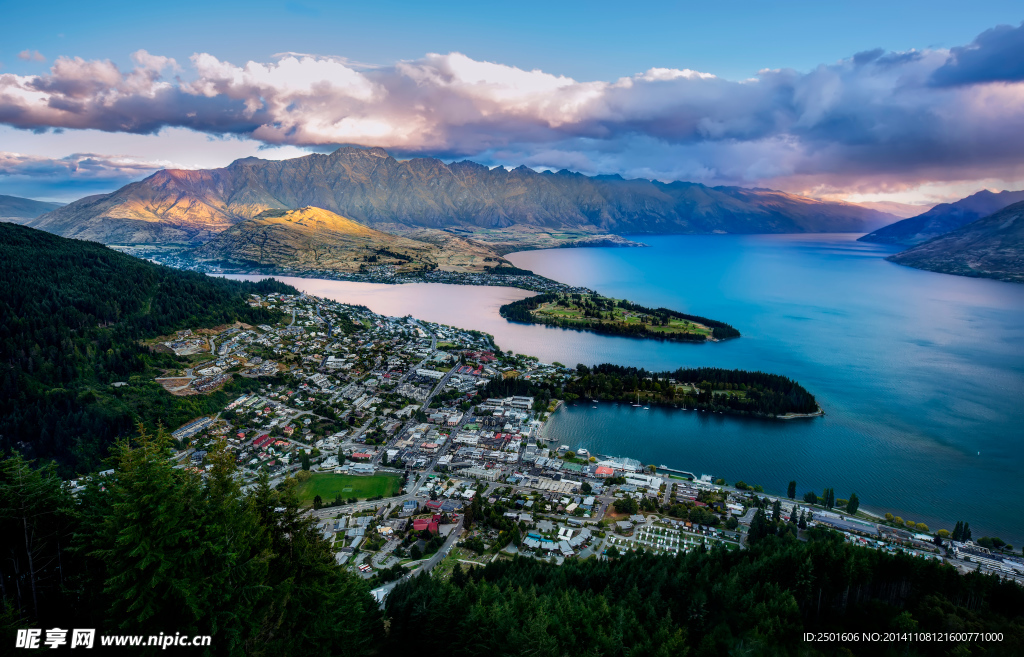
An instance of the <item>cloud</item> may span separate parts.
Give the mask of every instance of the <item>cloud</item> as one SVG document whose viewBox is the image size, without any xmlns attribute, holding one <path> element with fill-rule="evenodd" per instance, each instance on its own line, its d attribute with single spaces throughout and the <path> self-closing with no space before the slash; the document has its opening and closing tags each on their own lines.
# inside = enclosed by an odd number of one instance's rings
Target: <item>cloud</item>
<svg viewBox="0 0 1024 657">
<path fill-rule="evenodd" d="M 18 53 L 18 57 L 20 60 L 27 61 L 43 62 L 47 60 L 38 50 L 32 51 L 27 49 Z"/>
<path fill-rule="evenodd" d="M 390 66 L 369 68 L 342 58 L 283 52 L 275 62 L 237 65 L 204 52 L 193 55 L 187 65 L 142 51 L 134 53 L 132 70 L 122 70 L 110 61 L 60 57 L 45 76 L 0 75 L 0 123 L 27 130 L 84 129 L 152 135 L 168 128 L 184 128 L 218 136 L 233 135 L 273 145 L 312 147 L 339 144 L 381 146 L 406 155 L 427 154 L 451 158 L 470 157 L 489 164 L 512 164 L 713 183 L 773 185 L 794 191 L 856 190 L 863 193 L 915 185 L 922 181 L 1024 178 L 1024 82 L 1020 82 L 1022 28 L 997 27 L 960 49 L 895 52 L 871 49 L 803 73 L 789 69 L 763 70 L 750 80 L 732 81 L 689 69 L 654 68 L 615 80 L 581 81 L 553 73 L 476 60 L 460 53 L 434 54 Z"/>
<path fill-rule="evenodd" d="M 0 176 L 47 177 L 55 176 L 97 179 L 127 179 L 149 174 L 168 166 L 169 162 L 152 162 L 142 161 L 134 157 L 102 155 L 90 153 L 77 153 L 61 158 L 50 158 L 0 151 Z"/>
<path fill-rule="evenodd" d="M 1024 82 L 1024 23 L 1017 27 L 1001 25 L 983 32 L 970 45 L 951 49 L 948 60 L 932 74 L 932 83 L 938 86 L 965 85 L 990 82 Z"/>
<path fill-rule="evenodd" d="M 52 158 L 0 151 L 0 193 L 36 198 L 58 200 L 72 200 L 88 193 L 106 192 L 170 166 L 170 161 L 147 161 L 128 156 L 115 156 L 90 153 L 77 153 L 61 158 Z"/>
</svg>

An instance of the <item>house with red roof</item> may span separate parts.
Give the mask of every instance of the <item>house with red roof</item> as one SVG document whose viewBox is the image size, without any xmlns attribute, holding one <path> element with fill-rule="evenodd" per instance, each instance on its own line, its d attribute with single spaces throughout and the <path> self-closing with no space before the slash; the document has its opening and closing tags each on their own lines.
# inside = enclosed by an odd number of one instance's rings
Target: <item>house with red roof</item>
<svg viewBox="0 0 1024 657">
<path fill-rule="evenodd" d="M 413 529 L 418 532 L 421 531 L 426 530 L 435 535 L 439 533 L 439 526 L 438 522 L 423 518 L 425 519 L 415 519 L 413 522 Z"/>
</svg>

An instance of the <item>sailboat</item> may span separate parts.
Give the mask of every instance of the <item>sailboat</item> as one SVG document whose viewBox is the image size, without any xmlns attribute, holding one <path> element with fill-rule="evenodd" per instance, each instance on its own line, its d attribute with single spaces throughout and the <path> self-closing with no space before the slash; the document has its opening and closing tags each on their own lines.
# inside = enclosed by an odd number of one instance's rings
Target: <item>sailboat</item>
<svg viewBox="0 0 1024 657">
<path fill-rule="evenodd" d="M 632 403 L 632 407 L 639 407 L 641 406 L 639 402 L 639 392 L 637 392 L 637 403 L 633 404 Z"/>
</svg>

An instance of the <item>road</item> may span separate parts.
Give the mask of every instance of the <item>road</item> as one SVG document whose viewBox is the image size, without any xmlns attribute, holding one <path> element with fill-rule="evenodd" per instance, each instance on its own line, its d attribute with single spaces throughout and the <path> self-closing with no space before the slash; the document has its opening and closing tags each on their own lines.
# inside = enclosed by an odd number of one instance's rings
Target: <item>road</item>
<svg viewBox="0 0 1024 657">
<path fill-rule="evenodd" d="M 410 572 L 397 580 L 388 583 L 372 591 L 382 608 L 386 597 L 400 582 L 423 573 L 428 573 L 444 559 L 458 540 L 462 532 L 463 522 L 462 517 L 453 529 L 445 542 L 433 556 L 422 562 Z"/>
<path fill-rule="evenodd" d="M 375 455 L 372 462 L 377 465 L 388 447 L 402 438 L 419 422 L 411 417 L 405 423 L 397 433 L 396 431 L 395 437 L 390 441 L 379 451 Z M 423 403 L 422 408 L 428 408 L 433 396 L 441 392 L 452 374 L 460 366 L 457 362 L 445 375 L 434 388 Z M 451 443 L 450 441 L 446 444 L 444 449 L 439 451 L 426 470 L 432 469 L 441 455 L 445 454 Z M 465 423 L 469 413 L 463 415 L 463 419 L 459 427 Z M 362 426 L 367 428 L 372 422 L 372 418 Z M 354 438 L 362 434 L 362 427 L 359 432 L 352 437 Z"/>
<path fill-rule="evenodd" d="M 332 338 L 332 324 L 329 320 L 325 320 L 327 324 L 327 334 L 328 338 Z M 321 306 L 317 305 L 316 307 L 316 311 L 319 318 L 323 319 L 321 311 Z M 294 318 L 293 321 L 294 324 Z"/>
</svg>

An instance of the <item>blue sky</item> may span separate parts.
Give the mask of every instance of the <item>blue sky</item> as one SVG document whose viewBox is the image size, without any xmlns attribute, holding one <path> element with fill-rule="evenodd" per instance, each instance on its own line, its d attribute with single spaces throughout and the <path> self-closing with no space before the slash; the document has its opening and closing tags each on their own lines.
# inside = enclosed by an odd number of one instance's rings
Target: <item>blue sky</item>
<svg viewBox="0 0 1024 657">
<path fill-rule="evenodd" d="M 655 67 L 697 69 L 735 80 L 751 76 L 761 69 L 786 67 L 805 70 L 878 47 L 891 51 L 962 45 L 996 24 L 1019 24 L 1024 18 L 1021 2 L 824 1 L 624 2 L 356 2 L 278 1 L 142 3 L 138 2 L 6 2 L 0 54 L 5 71 L 30 72 L 40 68 L 17 60 L 17 53 L 28 48 L 52 57 L 61 54 L 110 59 L 127 65 L 129 52 L 142 49 L 183 60 L 196 51 L 209 52 L 229 61 L 265 60 L 275 53 L 291 51 L 344 56 L 356 61 L 380 64 L 421 57 L 424 53 L 459 51 L 473 58 L 586 79 L 611 79 Z"/>
<path fill-rule="evenodd" d="M 161 166 L 222 166 L 241 156 L 289 157 L 342 142 L 384 146 L 399 154 L 470 158 L 491 164 L 577 169 L 589 173 L 697 180 L 711 184 L 761 184 L 814 195 L 922 201 L 969 193 L 980 187 L 1018 184 L 1024 176 L 997 130 L 1014 130 L 1022 97 L 1016 68 L 987 81 L 975 70 L 997 60 L 1024 61 L 1016 31 L 1024 16 L 1020 2 L 654 2 L 648 3 L 554 2 L 189 2 L 174 3 L 80 2 L 2 3 L 0 75 L 8 74 L 8 97 L 0 87 L 0 192 L 58 198 L 113 188 Z M 958 49 L 970 45 L 999 25 L 1011 27 L 986 41 L 996 55 L 943 84 L 936 75 Z M 304 93 L 285 90 L 292 78 L 308 83 Z M 939 134 L 962 124 L 966 131 L 960 140 Z M 34 111 L 29 102 L 65 109 L 64 113 Z M 282 53 L 300 53 L 293 67 L 282 67 Z M 124 80 L 96 64 L 109 59 Z M 854 56 L 879 48 L 864 64 Z M 117 107 L 102 85 L 117 89 Z M 73 62 L 56 71 L 59 56 Z M 318 81 L 337 88 L 322 94 Z M 869 109 L 854 113 L 850 102 Z"/>
</svg>

